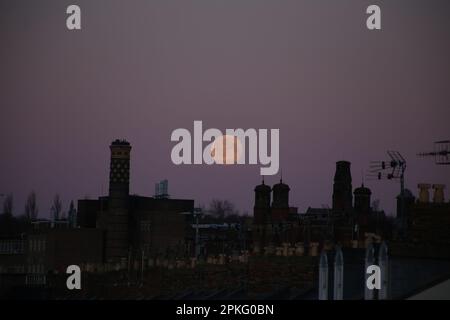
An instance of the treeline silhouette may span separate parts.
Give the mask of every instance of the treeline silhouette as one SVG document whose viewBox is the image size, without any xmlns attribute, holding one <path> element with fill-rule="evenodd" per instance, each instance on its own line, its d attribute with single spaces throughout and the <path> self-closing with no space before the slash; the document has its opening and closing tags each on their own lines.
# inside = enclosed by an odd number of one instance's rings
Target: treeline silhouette
<svg viewBox="0 0 450 320">
<path fill-rule="evenodd" d="M 14 204 L 14 198 L 12 194 L 9 194 L 5 196 L 0 214 L 0 237 L 13 237 L 18 236 L 30 230 L 31 226 L 31 222 L 38 219 L 39 209 L 37 203 L 36 193 L 33 190 L 28 196 L 22 213 L 16 214 Z M 53 199 L 50 211 L 52 212 L 50 216 L 53 221 L 65 219 L 65 215 L 63 212 L 63 205 L 61 200 L 59 194 L 56 194 Z M 68 215 L 69 218 L 73 218 L 76 213 L 75 207 L 73 201 L 71 201 L 69 206 Z"/>
</svg>

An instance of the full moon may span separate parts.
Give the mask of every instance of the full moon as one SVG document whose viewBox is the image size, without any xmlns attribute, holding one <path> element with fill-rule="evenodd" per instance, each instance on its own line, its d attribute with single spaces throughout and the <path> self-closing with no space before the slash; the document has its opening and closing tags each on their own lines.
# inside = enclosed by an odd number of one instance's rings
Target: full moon
<svg viewBox="0 0 450 320">
<path fill-rule="evenodd" d="M 211 146 L 211 156 L 217 164 L 236 164 L 238 159 L 242 156 L 242 145 L 240 141 L 237 136 L 228 135 L 224 135 L 219 137 L 215 140 Z"/>
</svg>

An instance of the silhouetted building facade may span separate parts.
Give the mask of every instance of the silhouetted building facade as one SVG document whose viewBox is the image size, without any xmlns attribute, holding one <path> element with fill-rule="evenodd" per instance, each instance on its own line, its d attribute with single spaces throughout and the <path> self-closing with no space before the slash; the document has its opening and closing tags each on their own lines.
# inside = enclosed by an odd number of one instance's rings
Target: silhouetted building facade
<svg viewBox="0 0 450 320">
<path fill-rule="evenodd" d="M 104 231 L 104 262 L 113 263 L 120 263 L 123 267 L 132 259 L 141 259 L 148 256 L 175 254 L 181 255 L 186 253 L 186 233 L 189 226 L 188 222 L 187 213 L 192 213 L 194 209 L 194 200 L 188 200 L 170 199 L 166 197 L 146 197 L 129 194 L 130 160 L 131 145 L 126 141 L 122 140 L 115 140 L 111 145 L 109 196 L 101 197 L 96 200 L 78 200 L 78 225 L 82 228 L 95 228 Z"/>
<path fill-rule="evenodd" d="M 362 183 L 361 187 L 355 189 L 354 192 L 354 209 L 357 215 L 358 214 L 369 214 L 371 209 L 370 210 L 371 198 L 371 190 L 363 185 Z"/>
<path fill-rule="evenodd" d="M 371 212 L 371 206 L 370 208 L 371 200 L 371 193 L 370 189 L 366 187 L 362 183 L 362 185 L 354 190 L 354 208 L 355 216 L 357 224 L 357 230 L 362 231 L 368 228 Z"/>
<path fill-rule="evenodd" d="M 332 203 L 332 208 L 334 212 L 344 212 L 352 210 L 352 179 L 350 169 L 350 162 L 346 161 L 337 161 L 336 164 L 336 170 L 334 178 L 333 190 Z"/>
<path fill-rule="evenodd" d="M 271 222 L 270 211 L 271 198 L 271 194 L 272 190 L 271 190 L 270 186 L 266 185 L 263 179 L 262 184 L 255 187 L 254 192 L 255 192 L 254 209 L 254 224 L 260 225 Z"/>
<path fill-rule="evenodd" d="M 289 241 L 294 241 L 295 232 L 291 232 L 298 221 L 298 217 L 297 208 L 293 208 L 289 206 L 289 186 L 280 179 L 280 183 L 275 184 L 272 189 L 263 182 L 255 188 L 254 218 L 252 231 L 253 247 L 256 252 L 262 252 L 266 246 L 270 246 L 279 245 L 284 242 Z M 272 195 L 272 204 L 271 202 Z"/>
<path fill-rule="evenodd" d="M 450 202 L 445 202 L 443 190 L 446 186 L 438 184 L 433 185 L 427 184 L 419 184 L 419 197 L 417 201 L 410 206 L 410 225 L 408 231 L 408 239 L 414 244 L 426 248 L 427 253 L 432 256 L 450 258 L 450 254 L 448 249 L 450 246 Z M 429 190 L 431 186 L 433 190 L 433 199 L 430 199 Z"/>
<path fill-rule="evenodd" d="M 373 210 L 371 206 L 371 190 L 363 185 L 353 191 L 350 162 L 346 161 L 338 161 L 336 165 L 336 170 L 334 176 L 333 192 L 332 199 L 333 207 L 313 208 L 309 207 L 305 213 L 300 214 L 289 206 L 289 186 L 281 181 L 274 185 L 272 189 L 263 183 L 255 187 L 255 197 L 253 234 L 254 246 L 260 253 L 266 246 L 280 246 L 287 243 L 308 247 L 313 243 L 323 244 L 327 242 L 337 242 L 349 246 L 353 246 L 355 241 L 363 243 L 369 234 L 376 234 L 382 237 L 386 236 L 386 217 L 383 211 Z M 270 206 L 271 193 L 273 198 Z"/>
<path fill-rule="evenodd" d="M 272 221 L 276 223 L 288 220 L 289 216 L 289 193 L 290 189 L 287 184 L 283 183 L 282 179 L 280 179 L 280 182 L 274 185 L 272 189 L 272 193 L 273 197 L 271 212 Z"/>
</svg>

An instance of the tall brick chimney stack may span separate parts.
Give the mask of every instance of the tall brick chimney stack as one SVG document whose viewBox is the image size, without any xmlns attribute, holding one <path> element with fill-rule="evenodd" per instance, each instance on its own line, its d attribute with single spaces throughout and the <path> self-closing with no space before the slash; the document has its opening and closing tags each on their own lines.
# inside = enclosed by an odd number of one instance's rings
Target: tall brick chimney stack
<svg viewBox="0 0 450 320">
<path fill-rule="evenodd" d="M 125 140 L 116 140 L 111 143 L 110 148 L 111 153 L 110 166 L 109 200 L 108 207 L 108 214 L 106 226 L 105 257 L 108 262 L 122 262 L 127 259 L 129 247 L 129 216 L 128 212 L 129 190 L 130 164 L 130 157 L 131 147 L 130 143 Z"/>
</svg>

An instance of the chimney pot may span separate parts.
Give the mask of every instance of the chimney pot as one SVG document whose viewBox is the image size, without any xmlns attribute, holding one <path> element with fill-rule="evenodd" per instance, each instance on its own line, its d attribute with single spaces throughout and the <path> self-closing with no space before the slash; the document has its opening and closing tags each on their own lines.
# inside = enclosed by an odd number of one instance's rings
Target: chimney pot
<svg viewBox="0 0 450 320">
<path fill-rule="evenodd" d="M 429 201 L 429 190 L 431 186 L 430 184 L 424 183 L 420 183 L 419 185 L 418 183 L 419 193 L 419 202 L 422 203 L 428 203 Z"/>
<path fill-rule="evenodd" d="M 436 203 L 444 203 L 444 193 L 445 185 L 443 184 L 433 184 L 433 186 L 432 186 L 434 191 L 433 198 L 433 202 Z"/>
</svg>

